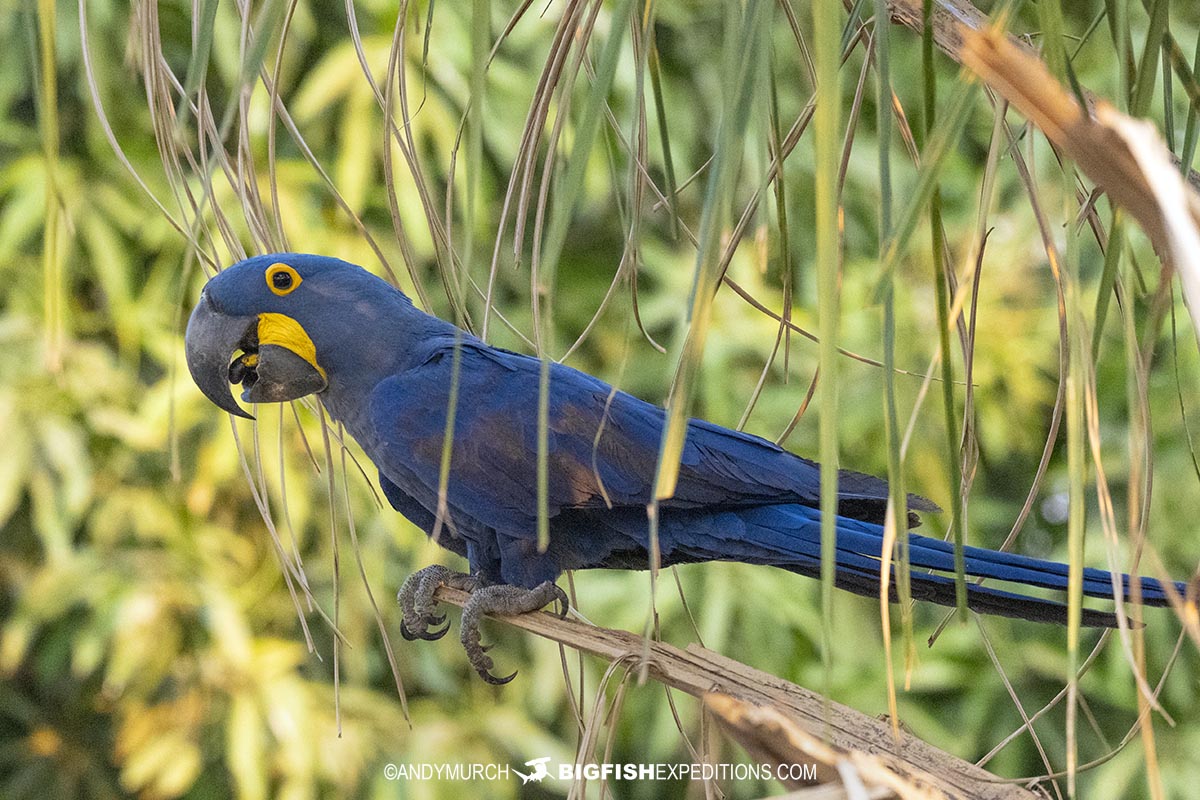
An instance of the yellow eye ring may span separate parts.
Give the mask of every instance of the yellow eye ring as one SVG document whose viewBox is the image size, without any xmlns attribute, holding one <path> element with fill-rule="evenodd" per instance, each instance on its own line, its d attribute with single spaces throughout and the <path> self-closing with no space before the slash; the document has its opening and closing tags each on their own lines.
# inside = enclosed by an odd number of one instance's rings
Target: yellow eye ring
<svg viewBox="0 0 1200 800">
<path fill-rule="evenodd" d="M 295 269 L 289 265 L 282 263 L 276 263 L 268 268 L 265 273 L 265 278 L 269 289 L 277 296 L 284 296 L 295 290 L 301 283 L 302 279 Z"/>
</svg>

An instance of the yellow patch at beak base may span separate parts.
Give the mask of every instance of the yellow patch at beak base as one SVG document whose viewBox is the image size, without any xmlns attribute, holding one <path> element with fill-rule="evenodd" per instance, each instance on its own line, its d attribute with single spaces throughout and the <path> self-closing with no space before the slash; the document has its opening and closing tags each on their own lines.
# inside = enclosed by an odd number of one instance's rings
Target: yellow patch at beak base
<svg viewBox="0 0 1200 800">
<path fill-rule="evenodd" d="M 316 360 L 315 346 L 303 327 L 294 319 L 286 315 L 278 313 L 263 313 L 258 316 L 258 346 L 273 345 L 282 347 L 302 358 L 314 368 L 323 378 L 327 378 L 326 373 Z"/>
</svg>

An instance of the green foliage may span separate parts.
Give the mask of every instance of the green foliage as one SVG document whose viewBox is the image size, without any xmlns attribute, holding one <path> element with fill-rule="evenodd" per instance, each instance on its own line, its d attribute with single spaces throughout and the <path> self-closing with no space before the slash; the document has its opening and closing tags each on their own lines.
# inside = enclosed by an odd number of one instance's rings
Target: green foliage
<svg viewBox="0 0 1200 800">
<path fill-rule="evenodd" d="M 1077 312 L 1095 331 L 1096 420 L 1128 565 L 1126 490 L 1137 483 L 1138 396 L 1130 393 L 1129 336 L 1149 354 L 1146 397 L 1154 488 L 1145 525 L 1150 545 L 1177 578 L 1194 569 L 1200 480 L 1188 439 L 1200 368 L 1182 304 L 1163 292 L 1153 253 L 1131 225 L 1109 266 L 1078 212 L 1073 186 L 1043 139 L 1010 113 L 1016 145 L 992 141 L 993 107 L 936 54 L 940 128 L 924 136 L 921 168 L 907 154 L 894 116 L 882 141 L 873 78 L 852 115 L 864 44 L 853 40 L 837 92 L 856 127 L 844 177 L 805 132 L 771 184 L 767 172 L 814 90 L 786 10 L 810 38 L 810 9 L 789 4 L 619 3 L 601 6 L 586 60 L 574 42 L 543 121 L 525 128 L 548 58 L 566 3 L 534 7 L 499 40 L 516 4 L 416 3 L 404 9 L 403 98 L 390 71 L 397 5 L 379 0 L 355 3 L 356 43 L 341 4 L 258 2 L 245 41 L 237 3 L 86 1 L 86 40 L 74 4 L 0 2 L 0 750 L 2 797 L 358 797 L 561 796 L 570 787 L 552 780 L 526 796 L 516 784 L 387 781 L 384 763 L 521 763 L 540 756 L 571 762 L 583 719 L 616 700 L 620 675 L 600 687 L 603 666 L 580 660 L 547 643 L 493 627 L 497 661 L 522 673 L 499 693 L 474 679 L 452 635 L 439 643 L 394 643 L 412 720 L 406 722 L 372 610 L 350 553 L 344 485 L 365 571 L 390 633 L 400 629 L 390 596 L 410 570 L 450 557 L 389 509 L 336 448 L 327 463 L 316 405 L 259 410 L 259 425 L 233 427 L 193 389 L 182 363 L 181 330 L 208 261 L 225 264 L 249 250 L 286 247 L 341 256 L 390 277 L 429 310 L 472 326 L 498 345 L 560 357 L 649 400 L 667 401 L 675 374 L 686 376 L 675 404 L 695 414 L 817 453 L 819 401 L 792 426 L 819 360 L 818 347 L 715 280 L 722 272 L 762 306 L 809 332 L 839 278 L 839 347 L 904 369 L 887 379 L 879 366 L 839 356 L 836 445 L 842 465 L 880 474 L 900 466 L 899 438 L 918 407 L 903 465 L 907 488 L 956 508 L 941 399 L 917 404 L 940 339 L 936 274 L 969 282 L 981 219 L 991 230 L 966 318 L 974 332 L 969 412 L 962 383 L 951 385 L 954 419 L 978 447 L 962 534 L 970 543 L 999 546 L 1025 503 L 1055 414 L 1060 376 L 1057 290 L 1014 158 L 1029 159 L 1045 220 L 1077 261 Z M 581 611 L 597 624 L 643 631 L 653 602 L 663 639 L 704 645 L 873 713 L 886 713 L 888 670 L 898 677 L 900 720 L 924 740 L 977 760 L 1022 724 L 1031 715 L 1066 687 L 1071 663 L 1063 630 L 1003 621 L 948 627 L 931 650 L 921 644 L 945 614 L 914 609 L 911 686 L 904 690 L 905 646 L 887 663 L 877 603 L 837 594 L 826 648 L 819 584 L 767 568 L 715 563 L 678 570 L 686 610 L 669 575 L 587 573 L 573 577 Z M 1166 103 L 1181 146 L 1195 122 L 1184 91 L 1165 94 L 1141 41 L 1152 19 L 1139 3 L 1092 1 L 1063 8 L 1065 52 L 1081 84 L 1163 121 Z M 1092 467 L 1068 469 L 1064 428 L 1016 547 L 1034 555 L 1066 559 L 1068 485 L 1087 486 L 1086 563 L 1107 567 Z M 661 687 L 627 678 L 620 711 L 600 729 L 599 759 L 632 762 L 693 760 Z M 1079 762 L 1106 756 L 1134 724 L 1139 708 L 1129 665 L 1113 636 L 1080 682 Z M 1155 720 L 1158 762 L 1168 796 L 1191 794 L 1200 739 L 1199 658 L 1185 641 L 1159 698 L 1177 725 Z M 1060 702 L 1002 750 L 987 766 L 1005 776 L 1040 775 L 1066 765 L 1066 714 Z M 1146 754 L 1137 740 L 1079 779 L 1080 797 L 1147 796 Z M 921 37 L 896 27 L 888 35 L 888 81 L 910 116 L 923 98 Z M 841 275 L 814 261 L 817 173 L 840 179 Z M 1179 627 L 1170 612 L 1146 612 L 1147 671 L 1152 684 L 1171 659 Z M 1154 17 L 1154 41 L 1196 39 L 1196 12 L 1181 4 Z M 697 787 L 615 783 L 615 797 L 697 796 Z M 944 263 L 922 230 L 935 188 L 950 256 Z M 701 724 L 695 703 L 674 697 L 681 727 L 699 749 Z M 999 147 L 992 210 L 976 210 L 990 151 Z M 948 337 L 956 380 L 967 374 L 958 328 Z M 1039 10 L 1018 5 L 1013 30 L 1037 31 Z M 757 797 L 779 786 L 725 785 L 729 797 Z M 532 160 L 505 209 L 511 174 L 523 154 Z M 877 298 L 884 277 L 894 317 L 886 326 Z M 1118 17 L 1076 42 L 1105 6 Z M 744 759 L 733 744 L 718 742 L 713 760 Z M 252 487 L 268 502 L 275 531 L 265 527 Z M 272 114 L 266 74 L 289 116 Z M 334 658 L 334 601 L 344 643 Z M 886 428 L 885 392 L 900 429 Z M 165 83 L 164 65 L 188 94 Z M 1081 658 L 1098 637 L 1084 633 Z"/>
</svg>

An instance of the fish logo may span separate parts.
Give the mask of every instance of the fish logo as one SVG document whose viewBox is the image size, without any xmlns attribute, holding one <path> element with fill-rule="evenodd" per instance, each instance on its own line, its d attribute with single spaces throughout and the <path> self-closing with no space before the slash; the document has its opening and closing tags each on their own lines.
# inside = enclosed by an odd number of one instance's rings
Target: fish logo
<svg viewBox="0 0 1200 800">
<path fill-rule="evenodd" d="M 540 782 L 549 775 L 546 764 L 550 759 L 550 757 L 541 757 L 525 762 L 525 766 L 532 767 L 532 771 L 527 774 L 513 768 L 513 772 L 522 778 L 522 785 L 526 784 L 530 782 Z"/>
</svg>

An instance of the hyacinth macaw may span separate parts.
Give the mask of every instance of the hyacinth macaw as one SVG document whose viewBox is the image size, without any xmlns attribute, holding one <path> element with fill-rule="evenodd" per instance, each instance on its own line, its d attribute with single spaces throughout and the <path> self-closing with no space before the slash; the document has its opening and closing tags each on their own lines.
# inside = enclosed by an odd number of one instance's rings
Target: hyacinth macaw
<svg viewBox="0 0 1200 800">
<path fill-rule="evenodd" d="M 432 594 L 442 584 L 473 592 L 463 614 L 461 639 L 472 665 L 485 680 L 500 683 L 479 639 L 480 615 L 524 613 L 567 598 L 555 581 L 565 569 L 646 569 L 650 562 L 647 514 L 665 418 L 665 411 L 560 363 L 550 364 L 548 431 L 549 546 L 538 551 L 537 418 L 541 361 L 497 348 L 417 309 L 402 292 L 357 266 L 326 256 L 284 253 L 249 258 L 221 272 L 207 283 L 187 325 L 186 358 L 195 383 L 214 404 L 236 416 L 250 417 L 231 396 L 230 384 L 242 384 L 241 399 L 255 403 L 288 401 L 316 393 L 333 419 L 341 421 L 377 467 L 383 492 L 395 509 L 470 564 L 466 575 L 436 565 L 413 574 L 399 591 L 405 638 L 435 639 L 446 633 Z M 660 504 L 658 538 L 662 565 L 718 560 L 769 565 L 812 577 L 820 574 L 819 466 L 763 439 L 696 419 L 689 421 L 676 493 Z M 836 586 L 865 596 L 878 596 L 887 484 L 871 476 L 842 470 L 839 480 Z M 966 546 L 964 571 L 972 576 L 1058 590 L 1067 589 L 1067 565 L 1014 554 Z M 912 596 L 951 607 L 955 602 L 953 546 L 941 540 L 909 533 Z M 978 613 L 1065 624 L 1065 604 L 968 582 L 968 606 Z M 456 414 L 443 518 L 438 520 L 440 474 L 457 347 L 459 358 Z M 1113 598 L 1113 576 L 1102 570 L 1085 569 L 1082 589 L 1087 596 Z M 1167 605 L 1163 585 L 1141 578 L 1140 595 L 1146 605 Z M 1084 608 L 1084 626 L 1114 626 L 1114 614 Z M 937 511 L 932 502 L 910 495 L 910 510 Z M 1121 575 L 1121 590 L 1129 597 L 1130 578 Z"/>
</svg>

